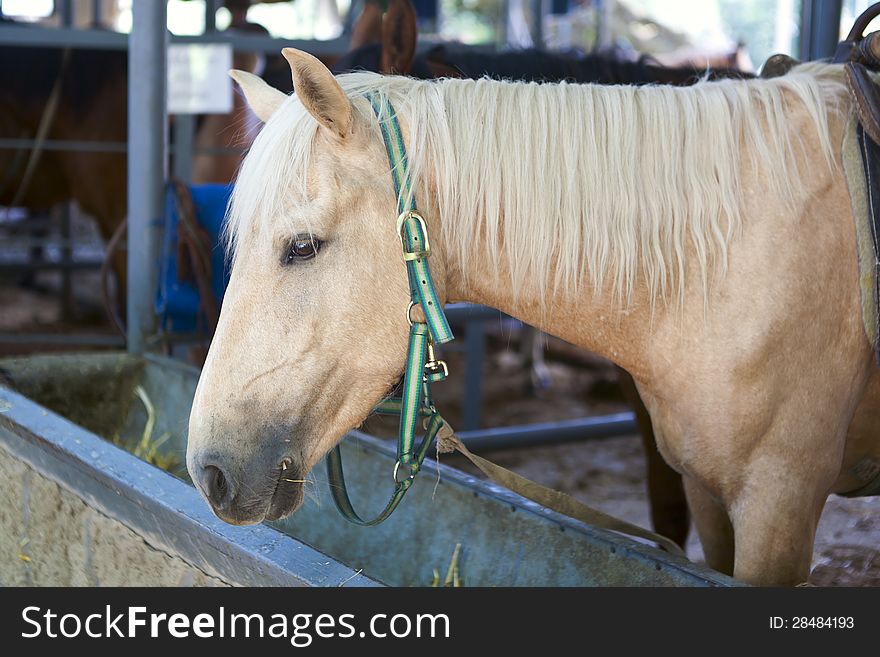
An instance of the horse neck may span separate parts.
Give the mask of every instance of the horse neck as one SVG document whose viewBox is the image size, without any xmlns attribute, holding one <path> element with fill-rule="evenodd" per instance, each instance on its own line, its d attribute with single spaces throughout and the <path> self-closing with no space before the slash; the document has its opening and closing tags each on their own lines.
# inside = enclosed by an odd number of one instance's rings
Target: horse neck
<svg viewBox="0 0 880 657">
<path fill-rule="evenodd" d="M 647 278 L 640 272 L 630 271 L 628 282 L 622 283 L 613 276 L 591 276 L 589 258 L 574 263 L 575 272 L 568 258 L 558 277 L 553 259 L 548 258 L 542 274 L 507 271 L 517 259 L 517 254 L 498 255 L 506 233 L 505 222 L 530 221 L 536 210 L 524 212 L 521 206 L 510 212 L 505 203 L 521 204 L 522 198 L 539 198 L 554 192 L 543 188 L 542 176 L 505 178 L 497 177 L 495 182 L 516 186 L 519 197 L 502 188 L 493 192 L 498 204 L 497 221 L 490 230 L 483 230 L 488 223 L 473 215 L 486 210 L 481 200 L 454 208 L 442 200 L 438 175 L 450 175 L 449 167 L 428 165 L 422 173 L 424 187 L 419 197 L 430 201 L 429 216 L 435 218 L 437 229 L 432 228 L 432 239 L 439 242 L 444 253 L 442 264 L 448 300 L 472 302 L 496 308 L 544 331 L 608 358 L 634 374 L 645 370 L 643 350 L 652 322 L 666 311 L 652 303 Z M 568 219 L 578 214 L 578 205 L 597 203 L 591 194 L 579 193 L 557 185 L 556 193 L 570 193 L 572 202 L 553 207 L 564 208 Z M 568 164 L 578 170 L 586 170 L 593 165 L 583 159 L 590 154 L 577 151 Z M 548 131 L 547 141 L 552 142 L 560 136 Z M 510 242 L 522 242 L 523 231 L 513 231 L 520 236 Z M 450 215 L 441 216 L 440 203 Z M 545 231 L 540 240 L 554 238 Z M 543 93 L 542 88 L 532 88 L 533 93 Z M 463 142 L 452 148 L 470 146 Z M 562 225 L 560 220 L 546 225 Z M 468 245 L 460 241 L 466 234 Z M 576 279 L 580 285 L 567 284 Z M 459 212 L 470 216 L 454 216 Z"/>
<path fill-rule="evenodd" d="M 636 375 L 650 330 L 681 315 L 681 307 L 667 305 L 667 299 L 703 307 L 708 280 L 726 261 L 728 246 L 742 226 L 738 149 L 753 153 L 755 169 L 765 172 L 761 185 L 779 196 L 806 194 L 788 181 L 803 180 L 784 143 L 795 138 L 783 91 L 806 107 L 800 126 L 816 130 L 821 144 L 814 157 L 829 156 L 831 140 L 814 97 L 826 91 L 806 75 L 761 88 L 767 98 L 761 107 L 734 85 L 677 90 L 616 88 L 574 85 L 513 85 L 501 82 L 448 80 L 443 116 L 429 103 L 419 122 L 433 129 L 412 140 L 417 154 L 431 153 L 422 172 L 420 198 L 432 198 L 444 248 L 448 298 L 493 306 L 557 336 L 606 356 Z M 767 145 L 766 123 L 779 138 Z M 690 126 L 679 119 L 688 114 L 700 118 Z M 543 120 L 539 120 L 525 108 L 539 108 Z M 640 161 L 633 163 L 628 153 L 638 153 Z"/>
<path fill-rule="evenodd" d="M 605 357 L 619 365 L 642 381 L 649 376 L 646 348 L 650 326 L 665 312 L 662 308 L 652 311 L 646 288 L 638 283 L 631 299 L 625 302 L 616 298 L 610 289 L 596 291 L 588 284 L 578 292 L 553 288 L 541 289 L 534 284 L 516 290 L 510 275 L 502 268 L 496 272 L 490 268 L 490 246 L 477 235 L 476 241 L 481 257 L 465 258 L 459 254 L 447 252 L 444 259 L 446 295 L 449 302 L 468 302 L 495 308 L 545 332 Z"/>
</svg>

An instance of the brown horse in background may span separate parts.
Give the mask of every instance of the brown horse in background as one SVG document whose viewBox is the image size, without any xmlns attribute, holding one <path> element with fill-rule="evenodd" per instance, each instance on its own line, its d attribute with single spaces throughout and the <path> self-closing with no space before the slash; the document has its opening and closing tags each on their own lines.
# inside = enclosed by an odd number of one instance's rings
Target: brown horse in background
<svg viewBox="0 0 880 657">
<path fill-rule="evenodd" d="M 108 142 L 108 152 L 92 152 L 26 147 L 19 149 L 0 149 L 0 206 L 18 206 L 33 211 L 44 211 L 57 204 L 75 200 L 83 211 L 95 217 L 103 237 L 108 240 L 126 215 L 127 160 L 125 152 L 113 151 L 111 144 L 127 141 L 127 54 L 123 51 L 41 48 L 0 46 L 0 76 L 5 82 L 0 88 L 0 139 L 35 139 L 42 122 L 46 140 L 62 140 Z M 124 261 L 119 259 L 115 266 L 121 288 L 125 286 Z M 28 167 L 33 171 L 26 179 Z"/>
<path fill-rule="evenodd" d="M 228 183 L 233 180 L 241 163 L 244 151 L 249 148 L 262 125 L 249 108 L 238 88 L 234 87 L 233 110 L 227 114 L 213 114 L 202 117 L 194 142 L 194 148 L 203 150 L 219 147 L 229 149 L 223 153 L 194 152 L 192 183 Z M 271 36 L 266 28 L 256 23 L 248 22 L 246 16 L 250 1 L 244 0 L 234 2 L 228 1 L 224 4 L 233 13 L 229 30 L 257 36 Z M 265 74 L 266 62 L 262 54 L 238 52 L 233 55 L 233 68 L 259 75 Z M 271 58 L 281 63 L 278 56 Z"/>
<path fill-rule="evenodd" d="M 75 201 L 83 212 L 94 217 L 104 240 L 109 241 L 121 226 L 127 214 L 127 155 L 115 146 L 127 142 L 128 114 L 128 64 L 127 51 L 0 46 L 0 78 L 5 82 L 0 88 L 0 138 L 35 140 L 42 126 L 44 133 L 42 141 L 76 141 L 107 142 L 107 150 L 79 151 L 26 146 L 19 149 L 0 149 L 0 207 L 21 206 L 33 212 L 45 211 L 57 204 Z M 233 111 L 228 114 L 207 115 L 201 118 L 194 141 L 194 148 L 229 148 L 230 152 L 219 154 L 194 154 L 192 183 L 229 183 L 233 178 L 243 155 L 257 133 L 241 95 L 236 91 Z M 126 286 L 126 267 L 124 253 L 117 249 L 112 264 L 122 299 Z M 236 53 L 233 65 L 250 71 L 257 67 L 257 56 Z"/>
</svg>

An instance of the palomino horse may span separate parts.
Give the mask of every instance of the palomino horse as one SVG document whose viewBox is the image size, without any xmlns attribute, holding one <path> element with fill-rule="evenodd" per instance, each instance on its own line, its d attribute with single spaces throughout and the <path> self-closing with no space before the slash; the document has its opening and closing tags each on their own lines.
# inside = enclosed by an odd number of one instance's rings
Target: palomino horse
<svg viewBox="0 0 880 657">
<path fill-rule="evenodd" d="M 878 380 L 862 316 L 855 230 L 839 152 L 851 106 L 839 67 L 811 63 L 773 80 L 721 80 L 684 88 L 512 83 L 487 80 L 424 81 L 359 73 L 336 77 L 307 53 L 285 48 L 297 94 L 290 98 L 246 74 L 236 74 L 254 111 L 266 124 L 246 158 L 233 195 L 228 227 L 235 260 L 217 331 L 198 385 L 190 420 L 187 465 L 193 479 L 218 516 L 239 525 L 288 516 L 302 504 L 305 474 L 352 428 L 359 425 L 401 376 L 407 351 L 408 279 L 395 229 L 396 201 L 378 121 L 365 94 L 371 92 L 384 120 L 393 105 L 408 149 L 414 190 L 432 238 L 431 264 L 439 300 L 486 304 L 608 358 L 631 372 L 651 414 L 660 451 L 684 477 L 709 565 L 754 584 L 794 584 L 807 579 L 817 522 L 828 494 L 863 487 L 867 464 L 880 461 L 880 443 L 872 426 Z M 867 399 L 848 437 L 848 429 L 861 399 Z"/>
<path fill-rule="evenodd" d="M 390 0 L 387 11 L 383 13 L 376 3 L 367 2 L 355 26 L 351 51 L 338 60 L 331 69 L 336 73 L 364 70 L 388 74 L 395 73 L 425 79 L 441 77 L 462 77 L 475 79 L 486 76 L 498 79 L 552 82 L 593 82 L 603 84 L 636 84 L 659 83 L 689 85 L 704 79 L 749 78 L 754 76 L 739 70 L 730 68 L 714 69 L 688 67 L 668 68 L 640 62 L 620 61 L 610 57 L 593 54 L 579 56 L 532 50 L 489 52 L 460 44 L 438 44 L 423 52 L 418 52 L 418 33 L 416 12 L 410 0 Z M 625 371 L 620 370 L 620 387 L 635 412 L 646 457 L 647 486 L 652 522 L 656 531 L 684 546 L 688 534 L 689 520 L 686 500 L 680 475 L 669 467 L 657 450 L 650 419 L 631 378 Z M 542 341 L 531 331 L 533 345 L 530 351 L 540 358 Z M 540 362 L 532 357 L 533 366 Z"/>
</svg>

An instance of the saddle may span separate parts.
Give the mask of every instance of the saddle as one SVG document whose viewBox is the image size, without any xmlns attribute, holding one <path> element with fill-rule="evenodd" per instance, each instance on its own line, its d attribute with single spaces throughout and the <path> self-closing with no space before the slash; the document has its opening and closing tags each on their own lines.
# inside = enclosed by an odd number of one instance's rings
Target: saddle
<svg viewBox="0 0 880 657">
<path fill-rule="evenodd" d="M 880 364 L 880 246 L 880 147 L 880 93 L 872 75 L 880 70 L 880 31 L 863 36 L 868 24 L 880 14 L 880 3 L 875 3 L 856 20 L 846 39 L 839 44 L 831 63 L 843 63 L 847 87 L 854 102 L 855 114 L 849 125 L 844 138 L 844 165 L 856 220 L 863 305 L 863 317 L 867 327 L 869 320 L 872 329 L 869 333 L 875 348 L 875 356 Z M 861 473 L 866 485 L 842 495 L 846 497 L 863 497 L 880 495 L 880 474 L 872 460 L 872 472 Z M 852 156 L 853 140 L 857 146 L 858 158 Z M 853 166 L 853 159 L 859 159 L 861 170 Z"/>
<path fill-rule="evenodd" d="M 858 17 L 845 40 L 839 43 L 831 62 L 844 65 L 847 86 L 855 103 L 859 125 L 871 138 L 875 144 L 880 144 L 880 92 L 871 77 L 871 72 L 880 71 L 880 32 L 874 32 L 864 37 L 864 31 L 872 20 L 880 15 L 880 1 L 870 7 Z M 785 54 L 776 54 L 767 59 L 761 69 L 760 77 L 767 79 L 784 75 L 801 62 Z"/>
<path fill-rule="evenodd" d="M 844 137 L 842 157 L 851 199 L 857 234 L 862 295 L 863 317 L 868 335 L 875 348 L 875 356 L 880 364 L 880 94 L 872 74 L 880 70 L 880 31 L 863 36 L 863 32 L 869 22 L 880 14 L 880 3 L 876 3 L 859 17 L 845 40 L 839 44 L 831 63 L 843 63 L 846 83 L 854 105 L 854 115 L 849 121 Z"/>
<path fill-rule="evenodd" d="M 875 144 L 880 144 L 880 94 L 868 70 L 880 71 L 880 32 L 874 32 L 862 38 L 863 25 L 880 14 L 880 2 L 870 8 L 859 18 L 845 41 L 839 44 L 832 63 L 844 63 L 847 85 L 855 103 L 859 124 Z"/>
<path fill-rule="evenodd" d="M 863 322 L 868 337 L 875 350 L 875 356 L 880 364 L 880 92 L 873 78 L 880 70 L 880 31 L 863 36 L 868 24 L 880 14 L 880 2 L 867 9 L 855 22 L 846 39 L 839 44 L 831 63 L 843 64 L 846 84 L 855 108 L 845 129 L 841 153 L 844 172 L 850 196 L 856 232 Z M 841 494 L 846 497 L 863 497 L 880 495 L 880 476 L 874 461 L 863 463 L 866 471 L 855 473 L 865 484 L 855 490 Z M 770 78 L 784 75 L 800 62 L 786 55 L 773 55 L 762 67 L 761 78 Z"/>
<path fill-rule="evenodd" d="M 846 84 L 854 103 L 855 112 L 848 122 L 845 130 L 841 154 L 856 226 L 863 321 L 866 332 L 880 364 L 880 139 L 880 93 L 871 74 L 880 71 L 880 31 L 864 36 L 864 32 L 870 22 L 880 14 L 880 1 L 871 6 L 857 18 L 846 39 L 839 43 L 831 63 L 843 64 Z M 762 66 L 760 77 L 767 79 L 784 75 L 801 62 L 787 55 L 777 54 L 770 57 Z"/>
</svg>

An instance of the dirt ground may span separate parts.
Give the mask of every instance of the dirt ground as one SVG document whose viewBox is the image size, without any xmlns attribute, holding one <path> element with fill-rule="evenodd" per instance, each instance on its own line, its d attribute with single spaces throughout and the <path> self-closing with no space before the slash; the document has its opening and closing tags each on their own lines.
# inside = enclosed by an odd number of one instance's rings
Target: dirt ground
<svg viewBox="0 0 880 657">
<path fill-rule="evenodd" d="M 484 364 L 483 426 L 501 426 L 606 414 L 627 409 L 616 383 L 616 371 L 607 363 L 589 355 L 569 354 L 565 361 L 548 360 L 549 387 L 537 393 L 517 348 L 517 329 L 492 322 L 489 355 Z M 485 453 L 487 457 L 541 483 L 570 493 L 587 503 L 642 526 L 650 526 L 644 479 L 644 457 L 638 436 L 624 436 L 564 445 L 538 447 Z M 818 585 L 851 586 L 880 586 L 880 498 L 847 499 L 831 496 L 818 530 L 811 583 Z M 63 317 L 57 294 L 59 275 L 44 273 L 37 278 L 37 289 L 22 290 L 11 277 L 0 281 L 0 333 L 112 333 L 101 309 L 95 272 L 76 272 L 74 286 L 76 302 L 73 317 Z M 463 379 L 463 355 L 447 353 L 452 375 L 446 383 L 435 386 L 437 403 L 453 426 L 459 426 Z M 687 548 L 689 556 L 696 561 L 703 559 L 699 542 L 692 531 Z M 0 343 L 0 355 L 23 352 L 33 347 Z M 468 465 L 461 459 L 447 455 L 444 462 L 467 469 Z M 379 433 L 390 428 L 372 421 L 368 428 Z"/>
</svg>

